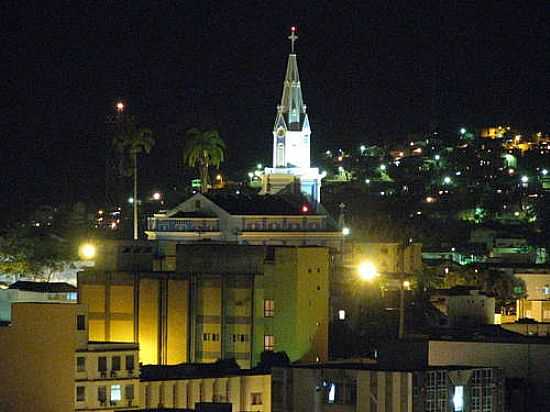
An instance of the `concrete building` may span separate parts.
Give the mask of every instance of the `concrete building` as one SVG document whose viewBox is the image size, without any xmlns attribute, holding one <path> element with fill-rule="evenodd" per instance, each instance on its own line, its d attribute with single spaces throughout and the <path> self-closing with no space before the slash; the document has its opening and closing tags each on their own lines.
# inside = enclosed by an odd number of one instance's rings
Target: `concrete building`
<svg viewBox="0 0 550 412">
<path fill-rule="evenodd" d="M 110 412 L 121 407 L 131 408 L 139 408 L 139 374 L 137 368 L 138 349 L 136 344 L 93 343 L 88 341 L 88 311 L 85 305 L 71 305 L 55 303 L 14 303 L 12 310 L 12 321 L 2 323 L 0 327 L 0 383 L 0 411 L 45 411 L 66 412 L 78 410 Z"/>
<path fill-rule="evenodd" d="M 518 320 L 525 318 L 532 319 L 538 322 L 550 322 L 550 270 L 546 269 L 540 269 L 529 271 L 519 271 L 514 274 L 525 282 L 525 297 L 517 301 L 516 315 Z"/>
<path fill-rule="evenodd" d="M 445 367 L 409 368 L 405 367 L 388 368 L 366 363 L 307 365 L 298 365 L 285 368 L 274 368 L 272 372 L 273 389 L 272 394 L 273 401 L 272 408 L 273 412 L 311 411 L 315 412 L 330 411 L 353 412 L 411 412 L 415 411 L 442 412 L 454 411 L 461 412 L 504 412 L 504 383 L 500 369 L 491 367 L 477 368 L 453 366 Z"/>
<path fill-rule="evenodd" d="M 473 327 L 481 325 L 489 325 L 495 323 L 495 298 L 487 295 L 474 287 L 457 286 L 449 289 L 439 289 L 434 291 L 430 297 L 430 302 L 440 311 L 446 315 L 447 319 L 446 324 L 440 326 L 453 328 L 458 327 Z"/>
<path fill-rule="evenodd" d="M 154 272 L 149 265 L 154 258 L 138 255 L 144 267 L 128 263 L 133 269 L 108 265 L 122 260 L 110 258 L 97 262 L 96 268 L 78 274 L 79 302 L 90 306 L 90 337 L 95 341 L 140 342 L 140 362 L 147 364 L 177 364 L 185 362 L 212 362 L 220 358 L 235 358 L 241 367 L 248 368 L 257 364 L 263 351 L 285 351 L 292 360 L 314 361 L 327 359 L 329 302 L 329 251 L 323 247 L 274 247 L 237 245 L 196 244 L 178 246 L 175 272 Z M 116 254 L 125 252 L 114 244 Z"/>
<path fill-rule="evenodd" d="M 145 408 L 184 408 L 195 409 L 199 405 L 205 406 L 215 404 L 228 406 L 228 410 L 236 412 L 247 411 L 271 412 L 271 374 L 265 371 L 245 370 L 221 367 L 216 363 L 214 364 L 186 364 L 171 366 L 159 366 L 151 365 L 143 366 L 141 370 L 141 395 Z"/>
<path fill-rule="evenodd" d="M 48 302 L 77 303 L 77 288 L 70 284 L 65 283 L 47 282 L 17 281 L 9 286 L 7 289 L 0 289 L 0 321 L 11 321 L 11 304 L 19 302 Z"/>
<path fill-rule="evenodd" d="M 353 242 L 351 258 L 352 263 L 358 264 L 360 261 L 367 260 L 373 262 L 378 270 L 383 273 L 397 273 L 400 271 L 407 273 L 415 273 L 422 268 L 422 244 L 418 243 L 413 243 L 404 247 L 400 243 L 394 242 Z"/>
<path fill-rule="evenodd" d="M 158 213 L 148 219 L 146 234 L 149 240 L 157 240 L 156 266 L 158 270 L 174 270 L 176 244 L 197 243 L 203 241 L 258 245 L 292 245 L 299 246 L 310 245 L 325 246 L 335 250 L 340 248 L 342 241 L 342 234 L 328 214 L 301 200 L 280 196 L 264 196 L 239 194 L 223 192 L 212 192 L 205 194 L 196 194 L 168 212 Z"/>
<path fill-rule="evenodd" d="M 500 336 L 488 337 L 476 336 L 451 338 L 450 336 L 437 338 L 387 342 L 381 343 L 378 355 L 379 364 L 386 367 L 407 366 L 412 368 L 433 367 L 448 367 L 454 365 L 468 365 L 472 367 L 488 367 L 501 369 L 506 383 L 506 411 L 515 412 L 533 411 L 541 412 L 550 410 L 550 399 L 547 395 L 547 389 L 550 385 L 550 378 L 547 372 L 547 366 L 550 359 L 550 340 L 545 338 L 521 336 L 513 336 L 508 332 L 503 332 Z"/>
</svg>

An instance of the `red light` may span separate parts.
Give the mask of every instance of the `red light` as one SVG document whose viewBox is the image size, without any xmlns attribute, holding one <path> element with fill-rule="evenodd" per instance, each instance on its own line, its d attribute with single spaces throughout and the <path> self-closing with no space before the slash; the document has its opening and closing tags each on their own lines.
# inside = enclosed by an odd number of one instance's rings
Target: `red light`
<svg viewBox="0 0 550 412">
<path fill-rule="evenodd" d="M 296 31 L 296 27 L 294 26 L 292 26 L 291 29 L 292 32 L 295 32 Z"/>
<path fill-rule="evenodd" d="M 307 213 L 309 210 L 308 206 L 307 205 L 303 205 L 301 210 L 302 210 L 303 213 Z"/>
</svg>

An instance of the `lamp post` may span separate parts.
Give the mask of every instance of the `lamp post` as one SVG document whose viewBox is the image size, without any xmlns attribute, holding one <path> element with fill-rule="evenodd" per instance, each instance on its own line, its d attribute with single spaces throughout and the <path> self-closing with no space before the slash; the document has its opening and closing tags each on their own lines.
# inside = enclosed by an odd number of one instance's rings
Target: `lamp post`
<svg viewBox="0 0 550 412">
<path fill-rule="evenodd" d="M 398 338 L 402 340 L 405 336 L 405 287 L 410 287 L 410 282 L 405 280 L 404 261 L 405 261 L 404 256 L 405 245 L 400 245 L 401 253 L 400 252 L 401 261 L 399 273 L 399 288 L 400 294 Z M 362 261 L 357 267 L 357 273 L 360 279 L 367 282 L 372 282 L 384 274 L 378 271 L 375 265 L 370 261 Z M 384 275 L 394 275 L 389 273 Z"/>
</svg>

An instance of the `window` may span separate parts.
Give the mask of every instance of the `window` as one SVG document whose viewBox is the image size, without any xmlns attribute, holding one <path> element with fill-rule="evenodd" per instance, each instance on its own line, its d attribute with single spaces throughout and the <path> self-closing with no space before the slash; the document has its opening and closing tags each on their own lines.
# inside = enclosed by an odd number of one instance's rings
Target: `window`
<svg viewBox="0 0 550 412">
<path fill-rule="evenodd" d="M 121 394 L 121 385 L 119 384 L 113 384 L 115 385 L 111 385 L 111 391 L 110 398 L 111 402 L 114 402 L 119 401 L 122 399 Z"/>
<path fill-rule="evenodd" d="M 126 358 L 126 369 L 129 371 L 133 371 L 135 367 L 134 364 L 134 356 L 132 355 L 127 355 Z"/>
<path fill-rule="evenodd" d="M 133 400 L 134 398 L 134 385 L 132 384 L 127 384 L 125 388 L 125 398 L 128 400 Z"/>
<path fill-rule="evenodd" d="M 264 299 L 264 317 L 269 318 L 274 316 L 275 305 L 273 300 L 266 299 L 265 301 Z"/>
<path fill-rule="evenodd" d="M 76 389 L 76 400 L 77 402 L 81 402 L 85 401 L 85 387 L 83 386 L 77 386 Z"/>
<path fill-rule="evenodd" d="M 209 341 L 210 339 L 210 334 L 206 333 L 203 333 L 203 341 Z"/>
<path fill-rule="evenodd" d="M 341 320 L 345 320 L 346 318 L 346 311 L 344 310 L 339 310 L 338 313 L 338 319 Z"/>
<path fill-rule="evenodd" d="M 275 337 L 272 335 L 264 335 L 264 350 L 267 351 L 274 351 L 275 345 Z"/>
<path fill-rule="evenodd" d="M 86 330 L 86 319 L 85 315 L 78 314 L 76 320 L 77 326 L 77 330 L 81 331 Z"/>
<path fill-rule="evenodd" d="M 195 209 L 197 209 L 197 210 L 201 208 L 201 201 L 199 200 L 195 200 Z"/>
<path fill-rule="evenodd" d="M 251 393 L 251 404 L 254 405 L 262 405 L 262 394 L 261 392 L 257 392 L 255 393 Z"/>
<path fill-rule="evenodd" d="M 107 358 L 103 356 L 99 357 L 98 358 L 98 371 L 101 372 L 106 372 L 107 370 Z"/>
<path fill-rule="evenodd" d="M 454 411 L 457 412 L 463 412 L 464 408 L 464 390 L 463 386 L 455 386 L 454 391 L 453 399 Z"/>
<path fill-rule="evenodd" d="M 121 365 L 121 360 L 120 356 L 113 356 L 112 359 L 112 365 L 111 369 L 114 371 L 120 371 Z"/>
<path fill-rule="evenodd" d="M 77 372 L 85 372 L 86 368 L 86 358 L 84 357 L 77 357 L 76 360 L 76 366 Z"/>
<path fill-rule="evenodd" d="M 99 386 L 98 389 L 98 400 L 101 404 L 102 403 L 106 402 L 106 386 Z"/>
</svg>

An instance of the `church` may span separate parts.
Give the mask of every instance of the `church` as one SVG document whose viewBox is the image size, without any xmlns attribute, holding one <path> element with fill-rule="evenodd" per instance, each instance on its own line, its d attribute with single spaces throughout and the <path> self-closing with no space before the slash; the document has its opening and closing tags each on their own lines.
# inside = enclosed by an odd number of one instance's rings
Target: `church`
<svg viewBox="0 0 550 412">
<path fill-rule="evenodd" d="M 265 169 L 262 178 L 262 190 L 256 195 L 214 190 L 203 194 L 197 193 L 174 208 L 148 218 L 145 232 L 148 239 L 159 241 L 168 261 L 175 257 L 175 244 L 203 241 L 256 245 L 305 246 L 325 246 L 332 250 L 340 250 L 342 243 L 342 233 L 337 224 L 321 206 L 320 199 L 322 174 L 310 165 L 310 142 L 311 130 L 302 92 L 294 46 L 297 39 L 296 31 L 293 26 L 289 38 L 291 45 L 282 91 L 281 100 L 278 106 L 273 131 L 273 167 Z"/>
</svg>

